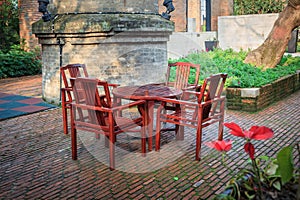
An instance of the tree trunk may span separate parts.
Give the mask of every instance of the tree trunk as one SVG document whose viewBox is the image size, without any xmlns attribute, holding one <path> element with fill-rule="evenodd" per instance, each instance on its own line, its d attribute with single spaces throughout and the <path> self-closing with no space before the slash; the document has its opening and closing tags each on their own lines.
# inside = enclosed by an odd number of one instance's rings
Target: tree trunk
<svg viewBox="0 0 300 200">
<path fill-rule="evenodd" d="M 264 43 L 256 49 L 250 52 L 245 59 L 244 62 L 253 64 L 256 66 L 263 66 L 263 69 L 274 68 L 280 61 L 286 49 L 288 42 L 291 37 L 291 33 L 294 29 L 300 25 L 300 0 L 289 0 L 288 4 L 283 11 L 279 15 L 278 19 L 276 20 L 274 25 L 270 33 Z"/>
</svg>

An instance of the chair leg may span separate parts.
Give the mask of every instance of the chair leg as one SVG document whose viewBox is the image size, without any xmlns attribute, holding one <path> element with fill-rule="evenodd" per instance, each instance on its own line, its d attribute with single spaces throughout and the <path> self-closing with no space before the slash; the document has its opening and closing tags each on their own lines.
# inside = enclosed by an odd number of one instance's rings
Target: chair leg
<svg viewBox="0 0 300 200">
<path fill-rule="evenodd" d="M 180 140 L 183 141 L 184 139 L 184 126 L 182 126 L 176 125 L 176 132 L 175 130 L 176 136 L 176 140 Z"/>
<path fill-rule="evenodd" d="M 114 137 L 110 138 L 109 144 L 110 164 L 110 170 L 114 170 L 115 168 L 115 148 L 114 144 L 115 146 L 115 142 L 113 138 Z"/>
<path fill-rule="evenodd" d="M 142 137 L 141 138 L 141 143 L 142 155 L 143 157 L 146 156 L 146 127 L 144 124 L 141 128 Z"/>
<path fill-rule="evenodd" d="M 221 111 L 222 113 L 221 118 L 219 122 L 219 127 L 218 140 L 223 140 L 223 134 L 224 124 L 223 126 L 224 122 L 224 111 L 225 103 L 223 100 L 220 106 Z"/>
<path fill-rule="evenodd" d="M 62 112 L 63 124 L 63 128 L 64 134 L 68 134 L 68 126 L 67 113 L 67 109 L 65 103 L 62 103 Z"/>
<path fill-rule="evenodd" d="M 160 134 L 161 130 L 160 132 L 161 127 L 161 123 L 158 117 L 156 125 L 156 134 L 155 138 L 156 136 L 155 143 L 155 150 L 158 151 L 159 151 L 160 147 Z"/>
<path fill-rule="evenodd" d="M 110 166 L 110 170 L 114 170 L 115 168 L 115 148 L 116 136 L 114 132 L 114 126 L 110 124 L 109 129 L 109 148 Z M 110 122 L 114 121 L 113 120 L 112 113 L 111 114 L 110 112 L 108 117 Z"/>
<path fill-rule="evenodd" d="M 201 144 L 202 142 L 202 128 L 200 124 L 197 128 L 196 139 L 196 149 L 195 156 L 195 160 L 200 161 Z"/>
<path fill-rule="evenodd" d="M 71 144 L 72 158 L 73 160 L 77 160 L 77 133 L 74 122 L 74 115 L 76 114 L 72 113 L 71 114 Z"/>
<path fill-rule="evenodd" d="M 218 140 L 221 140 L 219 141 L 223 140 L 223 121 L 220 121 L 219 123 L 219 127 Z"/>
</svg>

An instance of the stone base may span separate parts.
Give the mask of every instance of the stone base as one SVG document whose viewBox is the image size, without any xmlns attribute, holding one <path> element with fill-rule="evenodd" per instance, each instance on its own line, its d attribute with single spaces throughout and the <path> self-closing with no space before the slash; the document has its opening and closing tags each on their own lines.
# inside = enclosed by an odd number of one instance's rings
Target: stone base
<svg viewBox="0 0 300 200">
<path fill-rule="evenodd" d="M 50 102 L 59 103 L 60 91 L 61 83 L 59 69 L 62 66 L 73 63 L 81 63 L 86 64 L 89 76 L 121 85 L 139 85 L 164 81 L 168 62 L 167 59 L 167 42 L 174 27 L 172 22 L 164 19 L 160 15 L 144 14 L 88 14 L 67 14 L 58 16 L 53 22 L 45 22 L 39 21 L 33 25 L 34 32 L 39 39 L 39 43 L 42 44 L 43 80 L 43 98 Z"/>
</svg>

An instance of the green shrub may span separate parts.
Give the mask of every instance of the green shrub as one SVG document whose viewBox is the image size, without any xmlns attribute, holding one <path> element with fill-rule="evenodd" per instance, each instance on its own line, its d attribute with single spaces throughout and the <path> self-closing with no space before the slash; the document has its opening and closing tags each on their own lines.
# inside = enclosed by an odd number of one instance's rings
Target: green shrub
<svg viewBox="0 0 300 200">
<path fill-rule="evenodd" d="M 169 60 L 169 62 L 175 62 L 179 61 L 186 62 L 191 62 L 196 64 L 200 64 L 200 85 L 204 79 L 212 74 L 221 73 L 228 73 L 228 78 L 226 82 L 226 87 L 236 87 L 245 88 L 260 87 L 264 85 L 268 84 L 280 78 L 290 74 L 294 74 L 298 70 L 300 70 L 300 57 L 293 57 L 289 55 L 283 57 L 280 63 L 276 67 L 276 68 L 264 70 L 260 67 L 256 67 L 252 65 L 243 63 L 243 61 L 247 55 L 247 51 L 236 52 L 231 49 L 226 50 L 216 49 L 214 51 L 206 52 L 199 52 L 188 55 L 187 57 L 174 60 Z"/>
<path fill-rule="evenodd" d="M 39 51 L 31 51 L 27 52 L 22 49 L 20 45 L 13 45 L 10 51 L 7 53 L 0 51 L 0 78 L 14 77 L 18 77 L 28 75 L 33 75 L 40 74 L 41 72 L 42 66 L 40 58 Z"/>
<path fill-rule="evenodd" d="M 19 29 L 19 20 L 18 1 L 16 0 L 5 0 L 0 2 L 0 48 L 3 52 L 7 53 L 12 45 L 21 43 L 20 42 Z"/>
<path fill-rule="evenodd" d="M 281 0 L 271 0 L 273 1 L 267 0 L 234 0 L 234 14 L 237 15 L 257 14 L 276 13 L 278 13 L 282 11 L 285 5 L 285 2 Z"/>
</svg>

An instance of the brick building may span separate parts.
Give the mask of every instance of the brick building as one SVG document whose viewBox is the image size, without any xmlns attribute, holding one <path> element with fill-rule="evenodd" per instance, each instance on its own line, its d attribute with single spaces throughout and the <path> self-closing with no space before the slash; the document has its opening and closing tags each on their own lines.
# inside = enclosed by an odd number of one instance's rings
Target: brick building
<svg viewBox="0 0 300 200">
<path fill-rule="evenodd" d="M 19 15 L 20 15 L 19 19 L 20 37 L 24 39 L 25 39 L 26 42 L 29 49 L 34 49 L 38 44 L 38 40 L 32 32 L 32 25 L 33 23 L 41 18 L 42 14 L 38 12 L 38 1 L 36 0 L 18 0 L 19 10 L 20 10 Z"/>
</svg>

